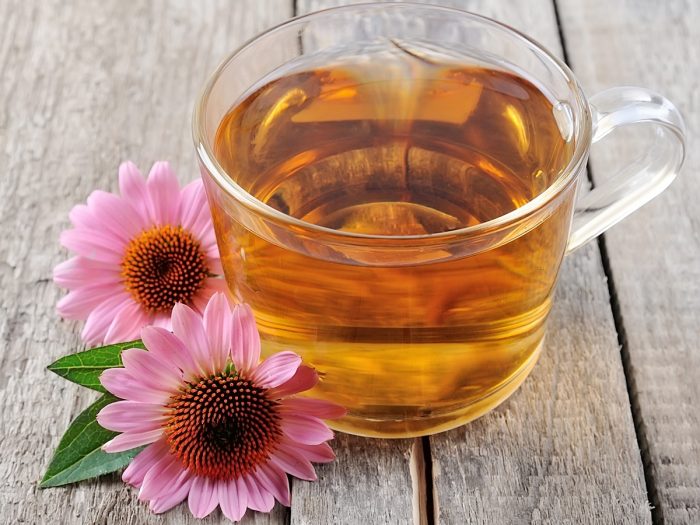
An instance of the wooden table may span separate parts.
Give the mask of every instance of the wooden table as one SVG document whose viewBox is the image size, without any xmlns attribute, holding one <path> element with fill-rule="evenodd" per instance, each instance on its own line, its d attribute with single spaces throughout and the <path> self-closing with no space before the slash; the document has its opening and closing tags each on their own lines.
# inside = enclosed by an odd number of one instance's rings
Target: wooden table
<svg viewBox="0 0 700 525">
<path fill-rule="evenodd" d="M 672 188 L 641 211 L 565 261 L 544 355 L 526 384 L 500 408 L 468 426 L 426 439 L 386 441 L 337 436 L 338 461 L 319 468 L 318 483 L 292 481 L 293 505 L 263 516 L 249 513 L 245 523 L 331 524 L 340 523 L 700 523 L 700 354 L 696 346 L 700 329 L 700 186 L 698 182 L 700 138 L 700 2 L 693 0 L 654 1 L 612 0 L 446 0 L 441 2 L 497 18 L 531 35 L 568 61 L 589 93 L 614 85 L 637 84 L 658 90 L 676 102 L 686 118 L 691 138 L 686 168 Z M 36 485 L 69 421 L 95 396 L 48 373 L 44 366 L 62 354 L 81 349 L 78 323 L 60 322 L 53 309 L 62 292 L 51 281 L 52 267 L 67 257 L 57 242 L 70 208 L 97 188 L 116 190 L 116 168 L 122 159 L 132 159 L 147 168 L 154 159 L 170 159 L 183 180 L 198 176 L 190 136 L 190 108 L 204 80 L 226 53 L 253 35 L 292 16 L 336 3 L 322 0 L 75 1 L 3 0 L 0 4 L 0 226 L 0 329 L 3 341 L 0 357 L 0 520 L 4 523 L 196 523 L 183 505 L 161 518 L 150 514 L 116 475 L 59 489 L 39 490 Z M 591 168 L 592 181 L 632 143 L 624 140 L 593 150 Z M 224 522 L 218 510 L 205 522 Z"/>
</svg>

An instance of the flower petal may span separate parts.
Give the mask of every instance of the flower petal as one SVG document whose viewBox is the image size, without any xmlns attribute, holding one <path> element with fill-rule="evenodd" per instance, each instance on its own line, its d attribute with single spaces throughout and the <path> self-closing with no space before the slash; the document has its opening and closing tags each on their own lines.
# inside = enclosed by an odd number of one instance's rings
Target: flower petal
<svg viewBox="0 0 700 525">
<path fill-rule="evenodd" d="M 249 375 L 258 363 L 260 359 L 260 338 L 251 309 L 248 305 L 242 304 L 236 307 L 233 313 L 232 319 L 231 338 L 231 356 L 236 368 L 244 374 Z"/>
<path fill-rule="evenodd" d="M 289 448 L 280 447 L 273 455 L 270 459 L 271 463 L 277 466 L 284 471 L 298 478 L 309 481 L 315 481 L 317 478 L 315 471 L 309 460 L 302 455 Z"/>
<path fill-rule="evenodd" d="M 159 428 L 158 429 L 141 432 L 126 432 L 118 435 L 103 445 L 102 448 L 105 452 L 111 453 L 120 452 L 133 449 L 141 446 L 151 444 L 163 436 L 163 429 Z"/>
<path fill-rule="evenodd" d="M 91 212 L 86 204 L 77 204 L 70 210 L 68 215 L 70 220 L 74 227 L 79 228 L 92 229 L 95 221 Z"/>
<path fill-rule="evenodd" d="M 179 214 L 182 227 L 197 237 L 201 241 L 213 229 L 211 213 L 207 201 L 203 184 L 200 178 L 188 184 L 182 189 Z"/>
<path fill-rule="evenodd" d="M 147 325 L 149 320 L 148 316 L 136 302 L 131 302 L 124 305 L 114 318 L 109 327 L 104 337 L 104 344 L 111 344 L 126 341 L 134 340 L 138 338 L 143 327 Z"/>
<path fill-rule="evenodd" d="M 323 419 L 336 419 L 342 417 L 347 413 L 346 409 L 339 405 L 328 401 L 312 398 L 304 398 L 297 397 L 293 398 L 287 398 L 282 401 L 280 407 L 281 413 L 290 413 L 311 415 Z"/>
<path fill-rule="evenodd" d="M 172 324 L 174 333 L 185 345 L 192 355 L 200 374 L 206 376 L 219 371 L 214 370 L 209 352 L 208 342 L 201 317 L 193 310 L 184 304 L 178 303 L 173 307 L 172 316 Z"/>
<path fill-rule="evenodd" d="M 174 482 L 178 480 L 185 469 L 177 457 L 170 453 L 159 458 L 145 476 L 138 496 L 141 501 L 148 501 L 153 499 L 162 497 L 168 494 Z"/>
<path fill-rule="evenodd" d="M 121 164 L 119 168 L 119 186 L 122 197 L 127 201 L 131 203 L 134 210 L 139 216 L 139 218 L 144 225 L 151 222 L 148 207 L 148 194 L 146 186 L 146 181 L 134 163 L 130 161 L 126 161 Z"/>
<path fill-rule="evenodd" d="M 286 473 L 276 466 L 269 463 L 264 465 L 260 465 L 253 474 L 256 478 L 261 486 L 269 492 L 283 505 L 290 506 L 290 496 L 288 479 Z"/>
<path fill-rule="evenodd" d="M 323 421 L 313 416 L 298 414 L 285 414 L 281 424 L 282 430 L 285 434 L 293 440 L 304 444 L 313 445 L 318 444 L 333 438 L 333 433 L 326 425 Z"/>
<path fill-rule="evenodd" d="M 134 401 L 122 400 L 110 404 L 104 407 L 97 415 L 97 422 L 104 428 L 118 432 L 143 432 L 160 428 L 167 419 L 166 413 L 166 409 L 163 405 L 137 402 Z"/>
<path fill-rule="evenodd" d="M 60 235 L 60 242 L 63 246 L 79 255 L 92 259 L 117 265 L 121 263 L 127 244 L 120 239 L 106 232 L 102 232 L 81 228 L 76 228 L 63 231 Z"/>
<path fill-rule="evenodd" d="M 95 190 L 88 196 L 87 203 L 88 209 L 92 212 L 95 219 L 115 237 L 118 238 L 126 245 L 139 233 L 143 230 L 146 225 L 140 218 L 129 201 L 126 201 L 117 195 L 99 190 Z M 95 229 L 94 224 L 91 228 Z"/>
<path fill-rule="evenodd" d="M 184 470 L 168 488 L 168 491 L 160 496 L 151 500 L 149 506 L 150 510 L 157 514 L 165 512 L 182 502 L 188 496 L 193 480 L 193 476 L 188 472 Z"/>
<path fill-rule="evenodd" d="M 332 461 L 336 458 L 335 454 L 331 448 L 327 443 L 322 443 L 315 445 L 309 445 L 293 442 L 289 442 L 285 440 L 281 446 L 287 449 L 291 448 L 299 453 L 304 455 L 308 460 L 317 463 L 327 463 Z"/>
<path fill-rule="evenodd" d="M 112 368 L 103 371 L 100 377 L 100 381 L 104 388 L 114 395 L 124 400 L 128 400 L 146 403 L 159 404 L 166 405 L 172 394 L 163 391 L 154 389 L 137 380 L 124 368 Z"/>
<path fill-rule="evenodd" d="M 141 452 L 137 454 L 124 471 L 122 477 L 123 481 L 136 487 L 140 488 L 146 474 L 153 466 L 157 460 L 169 454 L 169 448 L 165 439 L 161 439 L 148 446 Z"/>
<path fill-rule="evenodd" d="M 156 313 L 152 321 L 151 322 L 151 326 L 163 328 L 171 332 L 172 327 L 171 318 L 170 314 L 160 313 Z"/>
<path fill-rule="evenodd" d="M 295 374 L 302 361 L 300 356 L 290 351 L 284 351 L 273 355 L 264 360 L 252 373 L 251 378 L 256 384 L 264 388 L 274 388 L 290 380 Z"/>
<path fill-rule="evenodd" d="M 218 497 L 217 482 L 207 477 L 198 477 L 194 478 L 189 494 L 188 502 L 190 510 L 195 518 L 203 518 L 210 514 L 215 509 L 219 502 Z"/>
<path fill-rule="evenodd" d="M 231 323 L 231 311 L 229 303 L 224 294 L 219 293 L 212 296 L 205 309 L 203 317 L 203 324 L 209 343 L 209 351 L 212 361 L 212 365 L 215 370 L 223 370 L 227 363 L 230 352 L 231 340 L 231 335 L 230 331 Z"/>
<path fill-rule="evenodd" d="M 253 475 L 249 475 L 239 478 L 239 482 L 244 483 L 247 489 L 248 507 L 259 512 L 270 512 L 274 505 L 274 498 L 270 492 L 261 487 Z"/>
<path fill-rule="evenodd" d="M 221 278 L 210 278 L 212 277 L 206 279 L 202 287 L 195 295 L 192 299 L 191 306 L 200 313 L 203 313 L 211 297 L 217 293 L 222 293 L 228 297 L 228 288 L 225 280 Z"/>
<path fill-rule="evenodd" d="M 223 275 L 224 272 L 220 257 L 218 255 L 218 248 L 215 248 L 209 252 L 208 251 L 205 263 L 207 268 L 210 273 L 218 276 Z M 210 253 L 214 251 L 214 254 Z"/>
<path fill-rule="evenodd" d="M 120 269 L 118 266 L 112 264 L 100 262 L 80 256 L 76 256 L 58 264 L 53 271 L 53 279 L 57 286 L 64 288 L 73 288 L 103 285 L 113 283 L 117 286 L 122 287 Z"/>
<path fill-rule="evenodd" d="M 121 291 L 121 287 L 115 283 L 109 283 L 107 284 L 99 284 L 92 286 L 86 286 L 72 290 L 65 296 L 58 301 L 56 308 L 59 315 L 64 318 L 81 320 L 86 319 L 93 310 L 103 302 Z"/>
<path fill-rule="evenodd" d="M 129 304 L 134 302 L 133 298 L 124 292 L 120 292 L 115 294 L 105 300 L 94 309 L 88 316 L 81 335 L 82 339 L 88 344 L 93 345 L 101 343 L 103 341 L 107 331 L 115 315 L 124 307 Z"/>
<path fill-rule="evenodd" d="M 228 481 L 219 481 L 217 485 L 219 504 L 224 515 L 229 519 L 233 521 L 239 521 L 245 513 L 247 508 L 247 489 L 239 478 Z"/>
<path fill-rule="evenodd" d="M 299 393 L 310 389 L 315 386 L 318 381 L 318 375 L 314 369 L 304 365 L 302 365 L 297 370 L 294 376 L 285 383 L 271 390 L 269 394 L 272 398 L 279 398 Z"/>
<path fill-rule="evenodd" d="M 180 189 L 178 181 L 174 173 L 167 162 L 162 161 L 154 163 L 151 169 L 146 184 L 149 196 L 151 207 L 152 217 L 158 225 L 177 224 L 177 216 L 180 204 Z"/>
<path fill-rule="evenodd" d="M 164 328 L 151 326 L 143 329 L 141 335 L 144 343 L 149 352 L 162 361 L 170 362 L 184 372 L 184 380 L 189 380 L 198 374 L 198 366 L 195 362 L 191 353 L 180 339 L 175 335 Z"/>
<path fill-rule="evenodd" d="M 122 362 L 125 368 L 132 377 L 146 386 L 150 386 L 153 390 L 162 391 L 167 394 L 178 390 L 183 384 L 183 378 L 181 370 L 170 361 L 163 360 L 153 355 L 148 351 L 136 348 L 132 348 L 123 351 L 121 355 Z"/>
</svg>

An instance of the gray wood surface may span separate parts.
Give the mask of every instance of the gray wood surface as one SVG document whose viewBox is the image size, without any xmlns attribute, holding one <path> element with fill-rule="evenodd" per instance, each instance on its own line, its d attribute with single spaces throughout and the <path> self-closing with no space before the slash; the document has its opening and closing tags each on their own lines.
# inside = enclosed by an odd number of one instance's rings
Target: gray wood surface
<svg viewBox="0 0 700 525">
<path fill-rule="evenodd" d="M 606 234 L 606 242 L 623 332 L 623 343 L 649 484 L 653 487 L 654 521 L 660 523 L 700 523 L 700 354 L 697 343 L 700 329 L 700 189 L 697 178 L 700 167 L 700 47 L 700 3 L 694 0 L 655 2 L 558 0 L 569 54 L 574 70 L 589 94 L 614 85 L 640 85 L 660 92 L 675 102 L 686 118 L 689 140 L 686 165 L 678 179 L 664 194 Z M 622 130 L 592 150 L 592 174 L 596 182 L 604 182 L 609 166 L 640 153 L 633 134 Z"/>
<path fill-rule="evenodd" d="M 57 357 L 81 348 L 78 323 L 62 323 L 54 312 L 56 301 L 64 294 L 51 282 L 52 267 L 68 255 L 58 245 L 59 232 L 66 227 L 68 210 L 96 188 L 116 190 L 116 170 L 121 159 L 132 159 L 147 170 L 156 159 L 170 160 L 184 182 L 198 176 L 190 133 L 191 109 L 205 78 L 229 50 L 265 28 L 291 16 L 291 1 L 238 0 L 234 10 L 228 0 L 198 2 L 195 9 L 190 2 L 138 1 L 21 1 L 0 1 L 0 129 L 0 227 L 3 234 L 0 243 L 0 331 L 3 339 L 0 360 L 0 445 L 0 523 L 57 524 L 98 524 L 197 523 L 184 504 L 164 518 L 153 515 L 137 499 L 136 491 L 124 485 L 117 476 L 64 488 L 40 490 L 36 487 L 62 434 L 71 420 L 96 396 L 47 372 L 44 368 Z M 258 515 L 247 523 L 285 523 L 289 514 L 279 506 L 271 515 Z M 205 523 L 226 523 L 218 510 Z"/>
<path fill-rule="evenodd" d="M 319 482 L 292 481 L 292 510 L 277 507 L 271 515 L 248 514 L 244 523 L 297 524 L 354 523 L 649 523 L 700 523 L 700 420 L 697 414 L 699 358 L 694 346 L 700 324 L 700 217 L 694 205 L 699 190 L 690 178 L 700 167 L 692 148 L 685 173 L 669 192 L 607 235 L 607 248 L 624 334 L 626 363 L 651 496 L 658 507 L 651 513 L 602 258 L 595 242 L 565 260 L 544 355 L 521 389 L 498 409 L 465 427 L 427 439 L 386 441 L 340 436 L 334 444 L 339 459 L 318 468 Z M 36 486 L 64 429 L 95 396 L 46 372 L 45 366 L 58 356 L 81 348 L 79 323 L 60 322 L 53 309 L 62 292 L 51 283 L 51 268 L 67 256 L 57 243 L 71 207 L 97 188 L 115 190 L 117 164 L 128 157 L 147 170 L 155 159 L 169 159 L 184 182 L 198 176 L 190 135 L 191 106 L 206 76 L 228 52 L 253 35 L 293 15 L 346 2 L 330 0 L 79 1 L 0 1 L 0 192 L 0 314 L 0 447 L 0 523 L 198 523 L 182 505 L 162 517 L 154 516 L 116 476 L 57 489 L 39 490 Z M 570 59 L 588 93 L 614 84 L 639 84 L 660 90 L 679 104 L 696 136 L 700 127 L 697 75 L 700 5 L 692 0 L 658 2 L 557 0 Z M 562 53 L 554 7 L 550 0 L 443 0 L 440 4 L 460 7 L 502 20 L 529 34 L 554 51 Z M 612 141 L 593 152 L 594 177 L 629 145 Z M 218 510 L 203 523 L 226 522 Z M 424 448 L 432 460 L 424 464 Z"/>
</svg>

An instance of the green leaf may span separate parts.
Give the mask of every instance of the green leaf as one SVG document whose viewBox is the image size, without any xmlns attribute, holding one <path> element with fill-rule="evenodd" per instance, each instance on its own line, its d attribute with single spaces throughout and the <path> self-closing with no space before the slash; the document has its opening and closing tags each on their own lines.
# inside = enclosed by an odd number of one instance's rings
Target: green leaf
<svg viewBox="0 0 700 525">
<path fill-rule="evenodd" d="M 59 359 L 47 367 L 49 370 L 75 383 L 100 392 L 106 392 L 99 380 L 100 375 L 104 370 L 122 366 L 121 355 L 123 350 L 131 348 L 145 348 L 141 340 L 128 342 L 99 347 L 66 356 Z"/>
<path fill-rule="evenodd" d="M 118 434 L 103 428 L 96 422 L 96 416 L 102 408 L 118 399 L 110 394 L 106 394 L 81 413 L 71 424 L 60 441 L 45 475 L 40 484 L 40 488 L 55 487 L 110 473 L 125 467 L 143 447 L 119 453 L 107 453 L 101 450 L 102 445 Z"/>
</svg>

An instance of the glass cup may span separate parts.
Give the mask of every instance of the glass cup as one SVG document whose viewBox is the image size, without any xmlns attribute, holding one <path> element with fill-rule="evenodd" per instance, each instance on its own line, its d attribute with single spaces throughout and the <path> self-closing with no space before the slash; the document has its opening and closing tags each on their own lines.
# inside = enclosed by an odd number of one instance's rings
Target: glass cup
<svg viewBox="0 0 700 525">
<path fill-rule="evenodd" d="M 229 286 L 236 299 L 252 306 L 263 341 L 264 354 L 290 348 L 318 371 L 321 378 L 312 395 L 341 403 L 349 412 L 334 428 L 359 435 L 394 437 L 426 435 L 458 426 L 489 411 L 513 393 L 532 369 L 539 355 L 562 256 L 573 252 L 664 190 L 675 177 L 684 159 L 684 125 L 680 114 L 667 99 L 646 89 L 619 86 L 587 99 L 569 67 L 530 38 L 493 20 L 450 8 L 405 4 L 367 4 L 332 9 L 293 19 L 256 37 L 226 59 L 209 80 L 194 110 L 194 139 Z M 234 158 L 235 170 L 225 170 L 215 152 L 216 131 L 225 115 L 259 87 L 294 71 L 312 70 L 348 61 L 383 66 L 389 51 L 399 48 L 418 60 L 463 65 L 481 64 L 526 78 L 551 100 L 551 112 L 569 151 L 563 164 L 531 199 L 493 219 L 437 233 L 402 233 L 402 214 L 395 215 L 399 228 L 396 235 L 339 230 L 298 218 L 246 191 L 264 174 L 245 152 Z M 618 127 L 642 123 L 649 127 L 653 139 L 639 147 L 645 153 L 577 200 L 590 147 Z M 345 169 L 304 172 L 302 160 L 318 145 L 306 143 L 307 153 L 291 151 L 281 167 L 300 193 L 326 185 L 334 191 L 357 187 L 358 170 L 372 180 L 375 158 L 390 164 L 381 149 Z M 273 108 L 288 110 L 292 96 Z M 433 177 L 429 165 L 422 177 Z M 450 169 L 448 160 L 439 169 Z"/>
</svg>

